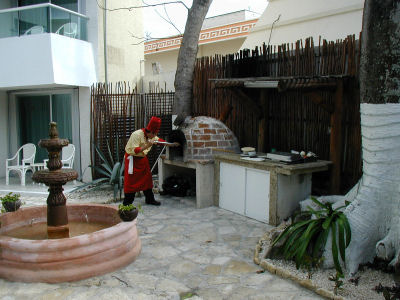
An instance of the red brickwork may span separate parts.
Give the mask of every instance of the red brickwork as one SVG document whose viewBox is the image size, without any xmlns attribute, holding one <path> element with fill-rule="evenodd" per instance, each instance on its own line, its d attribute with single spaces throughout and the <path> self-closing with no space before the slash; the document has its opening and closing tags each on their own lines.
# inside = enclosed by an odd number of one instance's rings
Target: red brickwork
<svg viewBox="0 0 400 300">
<path fill-rule="evenodd" d="M 186 144 L 184 150 L 184 161 L 193 160 L 213 160 L 213 153 L 220 153 L 221 150 L 239 153 L 239 145 L 237 139 L 229 128 L 222 122 L 214 118 L 201 116 L 193 118 L 187 119 L 183 125 L 181 125 L 179 129 L 184 133 L 186 140 Z"/>
</svg>

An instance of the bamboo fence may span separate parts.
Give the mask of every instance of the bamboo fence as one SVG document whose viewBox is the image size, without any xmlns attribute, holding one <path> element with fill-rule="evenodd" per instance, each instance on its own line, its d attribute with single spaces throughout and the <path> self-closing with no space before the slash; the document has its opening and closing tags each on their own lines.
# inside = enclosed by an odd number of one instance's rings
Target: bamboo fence
<svg viewBox="0 0 400 300">
<path fill-rule="evenodd" d="M 121 162 L 125 151 L 125 146 L 132 132 L 146 126 L 151 116 L 157 116 L 161 118 L 162 122 L 159 134 L 160 137 L 165 138 L 171 130 L 172 105 L 173 101 L 174 93 L 168 92 L 157 91 L 153 93 L 142 94 L 133 89 L 126 82 L 120 82 L 114 85 L 111 83 L 107 84 L 101 83 L 92 86 L 91 93 L 91 159 L 92 165 L 101 165 L 100 158 L 92 145 L 97 145 L 111 163 L 110 153 L 114 162 L 119 158 Z M 151 166 L 154 164 L 162 147 L 158 146 L 154 146 L 148 156 Z M 99 174 L 93 174 L 95 178 Z"/>
<path fill-rule="evenodd" d="M 264 140 L 264 149 L 258 148 L 259 116 L 239 95 L 243 94 L 238 87 L 215 88 L 213 79 L 252 78 L 260 77 L 292 80 L 306 78 L 335 78 L 344 80 L 343 139 L 341 174 L 341 193 L 345 192 L 357 182 L 362 172 L 359 103 L 358 71 L 360 54 L 359 44 L 354 35 L 344 39 L 334 42 L 320 41 L 316 46 L 311 38 L 291 44 L 284 44 L 280 46 L 262 46 L 251 51 L 247 49 L 234 54 L 223 56 L 205 57 L 198 59 L 195 69 L 194 82 L 194 100 L 193 105 L 194 115 L 204 115 L 219 118 L 228 104 L 233 108 L 225 123 L 236 135 L 241 146 L 254 146 L 260 151 L 268 152 L 273 148 L 279 151 L 302 150 L 315 152 L 320 159 L 329 160 L 331 120 L 330 113 L 310 100 L 305 91 L 299 89 L 281 93 L 276 89 L 245 89 L 246 96 L 254 100 L 254 103 L 259 104 L 264 101 L 262 113 L 265 119 L 266 129 Z M 328 191 L 329 173 L 318 173 L 313 176 L 313 181 L 320 181 L 321 192 Z M 333 92 L 321 89 L 319 92 L 325 104 L 333 106 Z"/>
<path fill-rule="evenodd" d="M 193 91 L 193 116 L 201 115 L 220 118 L 228 106 L 233 107 L 225 123 L 235 134 L 241 146 L 257 146 L 259 139 L 259 124 L 260 114 L 243 101 L 243 90 L 237 87 L 225 88 L 215 88 L 212 79 L 258 77 L 294 79 L 311 78 L 344 78 L 343 137 L 341 175 L 341 193 L 345 192 L 357 182 L 362 173 L 358 73 L 360 53 L 359 44 L 353 35 L 335 42 L 320 41 L 316 47 L 312 39 L 278 46 L 267 46 L 257 47 L 253 50 L 242 50 L 237 53 L 224 56 L 205 57 L 198 59 L 195 67 Z M 283 92 L 273 89 L 264 90 L 256 89 L 246 89 L 244 96 L 254 100 L 256 106 L 263 101 L 262 114 L 265 119 L 266 129 L 263 144 L 265 148 L 257 150 L 268 152 L 273 148 L 279 151 L 302 150 L 315 152 L 320 159 L 329 160 L 331 120 L 330 113 L 310 100 L 305 91 L 300 89 Z M 126 142 L 133 131 L 145 126 L 152 115 L 159 116 L 162 120 L 161 137 L 165 138 L 170 133 L 172 122 L 172 110 L 174 93 L 159 91 L 142 95 L 125 83 L 119 83 L 115 85 L 98 83 L 92 87 L 91 102 L 92 115 L 91 143 L 99 145 L 102 150 L 106 152 L 108 142 L 112 151 L 116 151 L 116 139 L 119 140 L 119 156 L 123 155 Z M 313 185 L 323 193 L 329 190 L 329 172 L 313 174 Z M 319 91 L 325 105 L 333 105 L 333 92 L 323 89 Z M 160 151 L 159 147 L 150 154 L 150 163 L 153 164 Z M 92 164 L 99 164 L 99 158 L 92 148 Z"/>
</svg>

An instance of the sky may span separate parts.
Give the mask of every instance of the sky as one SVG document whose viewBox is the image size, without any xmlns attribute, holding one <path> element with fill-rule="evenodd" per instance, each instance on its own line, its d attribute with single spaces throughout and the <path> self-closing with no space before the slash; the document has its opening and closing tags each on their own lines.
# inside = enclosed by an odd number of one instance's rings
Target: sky
<svg viewBox="0 0 400 300">
<path fill-rule="evenodd" d="M 187 16 L 187 9 L 181 4 L 176 3 L 162 6 L 150 7 L 145 8 L 143 17 L 144 23 L 144 35 L 155 39 L 179 34 L 183 34 Z M 247 9 L 258 13 L 261 15 L 269 2 L 266 0 L 213 0 L 206 17 L 210 17 L 240 10 Z M 153 4 L 170 2 L 175 0 L 143 0 L 143 4 Z M 180 31 L 180 32 L 172 25 L 165 21 L 162 17 L 168 19 L 169 18 Z M 189 9 L 193 0 L 182 0 L 186 5 Z"/>
</svg>

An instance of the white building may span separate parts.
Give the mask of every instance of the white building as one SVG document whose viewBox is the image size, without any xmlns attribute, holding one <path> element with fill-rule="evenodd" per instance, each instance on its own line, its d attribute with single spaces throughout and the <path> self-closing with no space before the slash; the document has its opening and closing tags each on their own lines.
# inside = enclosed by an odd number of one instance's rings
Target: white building
<svg viewBox="0 0 400 300">
<path fill-rule="evenodd" d="M 140 63 L 143 59 L 143 45 L 132 46 L 131 34 L 143 35 L 142 9 L 106 11 L 103 7 L 108 9 L 142 5 L 140 0 L 97 0 L 0 0 L 0 139 L 0 177 L 5 177 L 5 161 L 12 156 L 21 145 L 29 142 L 37 144 L 40 139 L 48 138 L 49 121 L 57 121 L 60 137 L 69 139 L 76 147 L 74 168 L 81 174 L 90 164 L 90 86 L 96 82 L 107 82 L 125 81 L 135 84 L 140 78 Z M 36 162 L 41 162 L 48 154 L 37 146 Z M 85 172 L 84 179 L 90 179 L 90 172 Z"/>
<path fill-rule="evenodd" d="M 216 16 L 205 19 L 199 37 L 197 57 L 213 56 L 217 54 L 225 55 L 235 53 L 239 50 L 250 30 L 257 23 L 257 15 L 246 10 L 239 11 Z M 178 35 L 150 41 L 145 43 L 145 48 L 144 53 L 145 59 L 144 66 L 143 87 L 144 91 L 149 91 L 149 86 L 151 87 L 159 85 L 164 90 L 165 86 L 168 91 L 174 91 L 174 82 L 177 65 L 177 59 L 181 41 L 183 35 Z"/>
<path fill-rule="evenodd" d="M 362 19 L 364 0 L 270 0 L 267 7 L 255 26 L 253 27 L 246 40 L 241 47 L 241 49 L 247 48 L 252 49 L 263 44 L 275 45 L 279 45 L 283 43 L 293 43 L 300 39 L 304 39 L 312 36 L 315 44 L 318 45 L 319 37 L 331 41 L 345 38 L 349 35 L 355 34 L 357 40 L 362 28 Z"/>
</svg>

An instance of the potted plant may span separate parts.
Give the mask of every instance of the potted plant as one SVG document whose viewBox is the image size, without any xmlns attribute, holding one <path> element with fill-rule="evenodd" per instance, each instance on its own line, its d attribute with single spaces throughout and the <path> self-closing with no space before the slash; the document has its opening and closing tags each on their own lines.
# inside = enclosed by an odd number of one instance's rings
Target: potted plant
<svg viewBox="0 0 400 300">
<path fill-rule="evenodd" d="M 11 192 L 6 195 L 2 197 L 0 197 L 1 202 L 3 207 L 6 212 L 12 212 L 18 210 L 22 203 L 20 199 L 20 194 L 14 194 Z"/>
<path fill-rule="evenodd" d="M 132 204 L 126 205 L 120 204 L 118 207 L 118 213 L 121 219 L 122 220 L 126 222 L 133 221 L 137 217 L 139 210 L 141 210 L 140 204 L 139 207 L 137 207 Z"/>
</svg>

